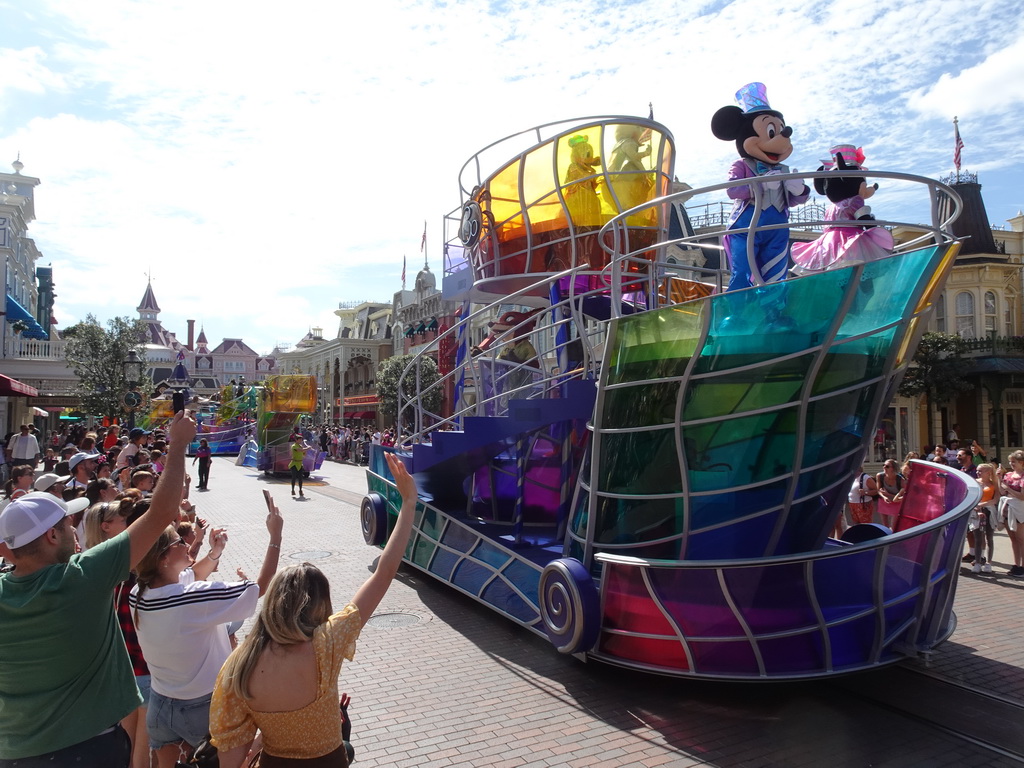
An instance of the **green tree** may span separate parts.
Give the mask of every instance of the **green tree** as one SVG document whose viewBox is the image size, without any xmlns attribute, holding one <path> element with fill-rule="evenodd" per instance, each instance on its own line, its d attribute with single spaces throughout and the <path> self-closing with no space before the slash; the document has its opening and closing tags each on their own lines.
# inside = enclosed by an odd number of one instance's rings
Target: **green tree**
<svg viewBox="0 0 1024 768">
<path fill-rule="evenodd" d="M 961 392 L 971 389 L 972 385 L 965 377 L 970 365 L 962 356 L 967 349 L 967 343 L 959 335 L 946 333 L 930 332 L 924 334 L 913 359 L 913 364 L 907 372 L 899 388 L 899 394 L 907 397 L 926 396 L 929 410 L 953 398 Z"/>
<path fill-rule="evenodd" d="M 145 351 L 143 344 L 145 324 L 125 316 L 108 320 L 108 327 L 104 329 L 93 314 L 88 314 L 85 320 L 64 330 L 61 334 L 66 341 L 66 358 L 79 380 L 76 393 L 81 399 L 83 412 L 113 418 L 127 412 L 122 399 L 129 388 L 123 364 L 130 351 L 135 350 L 141 362 L 145 363 Z M 143 390 L 148 389 L 152 382 L 137 382 Z"/>
<path fill-rule="evenodd" d="M 376 384 L 380 413 L 391 416 L 397 415 L 398 403 L 398 387 L 399 379 L 406 368 L 417 357 L 412 355 L 400 355 L 385 359 L 379 363 L 376 375 Z M 439 380 L 440 376 L 436 362 L 428 356 L 420 357 L 419 391 L 422 392 Z M 426 393 L 422 405 L 426 410 L 436 414 L 440 411 L 442 400 L 442 387 L 437 387 Z M 417 380 L 415 367 L 409 371 L 402 383 L 403 402 L 417 396 Z"/>
</svg>

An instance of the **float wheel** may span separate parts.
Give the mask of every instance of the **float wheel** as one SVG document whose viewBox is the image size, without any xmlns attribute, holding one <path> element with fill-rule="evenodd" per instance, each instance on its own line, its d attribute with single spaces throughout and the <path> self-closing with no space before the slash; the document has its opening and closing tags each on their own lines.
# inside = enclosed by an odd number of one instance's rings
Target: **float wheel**
<svg viewBox="0 0 1024 768">
<path fill-rule="evenodd" d="M 384 544 L 387 538 L 387 507 L 386 502 L 380 494 L 372 492 L 363 497 L 360 509 L 360 522 L 365 542 L 372 546 L 379 546 Z"/>
<path fill-rule="evenodd" d="M 598 591 L 589 573 L 580 561 L 573 558 L 559 558 L 549 563 L 542 572 L 539 583 L 539 606 L 544 630 L 551 642 L 560 653 L 571 654 L 585 652 L 591 649 L 597 641 L 600 628 L 600 605 Z"/>
</svg>

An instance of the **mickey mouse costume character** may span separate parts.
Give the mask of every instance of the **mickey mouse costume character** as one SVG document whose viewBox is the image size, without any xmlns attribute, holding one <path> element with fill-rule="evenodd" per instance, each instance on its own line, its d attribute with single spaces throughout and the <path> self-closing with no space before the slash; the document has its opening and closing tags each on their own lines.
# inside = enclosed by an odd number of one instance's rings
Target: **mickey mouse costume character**
<svg viewBox="0 0 1024 768">
<path fill-rule="evenodd" d="M 782 113 L 771 108 L 767 100 L 765 84 L 755 82 L 743 86 L 736 94 L 738 106 L 726 106 L 716 111 L 711 122 L 712 133 L 718 138 L 727 141 L 734 140 L 740 157 L 730 168 L 729 180 L 765 177 L 759 184 L 762 208 L 756 221 L 758 225 L 785 224 L 789 219 L 789 208 L 807 201 L 810 189 L 800 180 L 776 181 L 767 177 L 788 173 L 790 168 L 780 163 L 792 154 L 792 127 L 786 125 Z M 748 236 L 745 232 L 724 236 L 724 246 L 729 258 L 732 272 L 728 291 L 783 280 L 789 265 L 789 231 L 786 227 L 754 233 L 752 247 L 748 247 Z M 752 184 L 728 188 L 728 195 L 735 201 L 728 225 L 728 230 L 742 230 L 750 226 L 755 213 L 754 188 Z"/>
<path fill-rule="evenodd" d="M 884 258 L 892 253 L 894 242 L 891 232 L 880 226 L 846 226 L 839 223 L 825 227 L 821 236 L 810 243 L 795 243 L 792 247 L 794 266 L 792 272 L 797 275 Z M 873 221 L 874 217 L 866 202 L 878 188 L 877 184 L 868 185 L 863 176 L 816 178 L 814 184 L 817 193 L 826 195 L 833 204 L 826 211 L 824 219 L 831 222 Z M 849 144 L 835 145 L 829 151 L 837 170 L 863 170 L 864 154 L 862 149 Z M 833 161 L 828 159 L 818 170 L 832 170 Z"/>
</svg>

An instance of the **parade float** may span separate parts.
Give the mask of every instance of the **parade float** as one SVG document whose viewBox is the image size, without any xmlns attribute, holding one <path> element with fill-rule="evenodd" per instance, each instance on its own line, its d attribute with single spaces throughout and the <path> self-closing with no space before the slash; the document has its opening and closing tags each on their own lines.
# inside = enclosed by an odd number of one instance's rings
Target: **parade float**
<svg viewBox="0 0 1024 768">
<path fill-rule="evenodd" d="M 673 192 L 675 146 L 669 130 L 653 120 L 612 115 L 544 125 L 503 139 L 471 157 L 459 177 L 464 202 L 447 220 L 445 293 L 462 301 L 457 324 L 428 345 L 402 374 L 419 384 L 419 360 L 455 346 L 453 371 L 399 406 L 398 422 L 414 433 L 402 448 L 373 450 L 360 520 L 367 543 L 381 545 L 393 525 L 401 501 L 383 457 L 394 449 L 417 479 L 421 494 L 405 561 L 549 641 L 562 653 L 670 675 L 733 680 L 774 680 L 828 676 L 867 669 L 931 651 L 956 628 L 952 607 L 967 518 L 979 495 L 971 479 L 945 466 L 916 462 L 894 528 L 856 524 L 838 538 L 831 537 L 882 412 L 893 397 L 959 249 L 946 232 L 960 202 L 955 192 L 934 180 L 891 172 L 863 172 L 869 177 L 915 188 L 930 222 L 925 237 L 896 248 L 892 255 L 769 282 L 754 275 L 748 288 L 724 291 L 722 271 L 681 264 L 686 253 L 718 251 L 736 223 L 693 231 L 687 202 L 749 185 L 753 217 L 741 225 L 747 244 L 790 223 L 760 221 L 766 193 L 749 179 L 736 178 L 706 188 Z M 450 413 L 429 413 L 422 398 L 432 387 L 451 387 L 456 397 Z M 775 174 L 795 190 L 841 171 Z M 881 219 L 850 227 L 897 225 Z"/>
<path fill-rule="evenodd" d="M 273 375 L 267 377 L 257 391 L 258 395 L 256 468 L 266 474 L 289 474 L 290 452 L 291 436 L 298 430 L 303 418 L 316 412 L 316 377 L 309 375 Z M 307 476 L 312 471 L 321 467 L 326 454 L 312 447 L 306 453 L 303 462 L 303 469 Z"/>
</svg>

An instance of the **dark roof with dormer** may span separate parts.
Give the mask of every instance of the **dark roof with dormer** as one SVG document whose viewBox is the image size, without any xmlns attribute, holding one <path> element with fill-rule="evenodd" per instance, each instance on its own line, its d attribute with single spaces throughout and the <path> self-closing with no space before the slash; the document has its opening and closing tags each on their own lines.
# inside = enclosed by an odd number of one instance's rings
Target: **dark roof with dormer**
<svg viewBox="0 0 1024 768">
<path fill-rule="evenodd" d="M 154 293 L 152 289 L 151 283 L 147 283 L 147 287 L 141 302 L 137 309 L 140 312 L 145 310 L 159 312 L 161 311 L 159 306 L 156 301 Z"/>
</svg>

